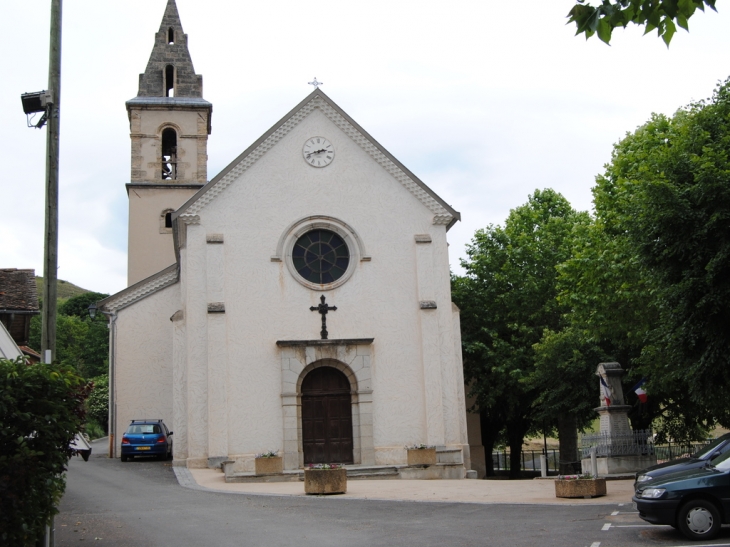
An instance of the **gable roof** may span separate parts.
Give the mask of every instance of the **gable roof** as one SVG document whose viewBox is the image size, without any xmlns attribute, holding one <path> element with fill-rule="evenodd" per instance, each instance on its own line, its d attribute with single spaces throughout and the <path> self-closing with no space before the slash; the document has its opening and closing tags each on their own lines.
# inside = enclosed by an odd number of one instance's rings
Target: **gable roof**
<svg viewBox="0 0 730 547">
<path fill-rule="evenodd" d="M 433 224 L 445 224 L 448 230 L 456 221 L 460 220 L 460 213 L 456 211 L 394 157 L 325 94 L 317 88 L 262 136 L 225 168 L 173 214 L 173 218 L 179 218 L 188 222 L 196 222 L 201 211 L 235 180 L 313 111 L 317 108 L 332 122 L 365 151 L 425 206 L 433 213 Z"/>
<path fill-rule="evenodd" d="M 6 268 L 0 270 L 0 311 L 4 310 L 36 314 L 40 312 L 34 269 L 26 269 Z"/>
</svg>

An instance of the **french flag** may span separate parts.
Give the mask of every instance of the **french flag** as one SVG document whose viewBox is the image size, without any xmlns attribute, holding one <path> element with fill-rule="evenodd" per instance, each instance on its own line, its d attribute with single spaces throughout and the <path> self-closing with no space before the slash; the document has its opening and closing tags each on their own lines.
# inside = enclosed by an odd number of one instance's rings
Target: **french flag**
<svg viewBox="0 0 730 547">
<path fill-rule="evenodd" d="M 611 391 L 608 385 L 602 376 L 599 376 L 600 381 L 601 385 L 601 394 L 604 399 L 606 407 L 611 405 Z"/>
<path fill-rule="evenodd" d="M 641 403 L 647 403 L 647 396 L 646 392 L 642 388 L 647 379 L 643 378 L 630 390 L 635 392 L 639 399 Z"/>
</svg>

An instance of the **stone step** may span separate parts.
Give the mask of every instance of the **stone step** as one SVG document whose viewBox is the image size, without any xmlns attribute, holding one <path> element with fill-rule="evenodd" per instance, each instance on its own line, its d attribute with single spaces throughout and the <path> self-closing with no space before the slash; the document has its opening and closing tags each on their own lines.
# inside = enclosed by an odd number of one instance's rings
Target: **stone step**
<svg viewBox="0 0 730 547">
<path fill-rule="evenodd" d="M 394 466 L 379 466 L 375 467 L 369 467 L 347 468 L 347 474 L 348 480 L 371 479 L 398 479 L 400 476 L 398 468 Z"/>
</svg>

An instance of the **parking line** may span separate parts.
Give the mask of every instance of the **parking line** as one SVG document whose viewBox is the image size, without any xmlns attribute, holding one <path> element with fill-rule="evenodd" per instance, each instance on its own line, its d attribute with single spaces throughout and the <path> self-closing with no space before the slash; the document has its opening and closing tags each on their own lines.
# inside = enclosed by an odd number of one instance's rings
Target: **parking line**
<svg viewBox="0 0 730 547">
<path fill-rule="evenodd" d="M 669 525 L 658 525 L 649 524 L 645 525 L 612 525 L 612 527 L 618 527 L 622 528 L 631 527 L 644 527 L 648 528 L 657 527 L 669 527 Z M 708 547 L 703 545 L 704 546 L 696 546 L 699 547 Z"/>
<path fill-rule="evenodd" d="M 610 524 L 612 523 L 605 523 L 602 528 L 602 531 L 606 531 L 610 529 L 612 525 Z"/>
<path fill-rule="evenodd" d="M 592 543 L 590 547 L 600 547 L 600 543 L 602 542 L 596 542 Z"/>
<path fill-rule="evenodd" d="M 615 516 L 619 514 L 619 511 L 615 511 L 611 513 L 611 516 Z"/>
</svg>

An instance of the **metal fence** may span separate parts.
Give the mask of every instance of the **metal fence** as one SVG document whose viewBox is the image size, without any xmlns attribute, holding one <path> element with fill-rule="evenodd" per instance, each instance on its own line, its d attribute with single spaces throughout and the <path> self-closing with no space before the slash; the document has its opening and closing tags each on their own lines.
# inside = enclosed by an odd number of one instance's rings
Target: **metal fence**
<svg viewBox="0 0 730 547">
<path fill-rule="evenodd" d="M 542 451 L 528 450 L 523 450 L 521 454 L 521 471 L 530 471 L 541 472 L 540 456 L 544 453 Z M 499 450 L 492 453 L 492 459 L 495 471 L 508 471 L 511 467 L 509 450 Z M 558 472 L 559 452 L 557 449 L 548 449 L 547 458 L 547 462 L 548 472 Z"/>
<path fill-rule="evenodd" d="M 654 455 L 653 434 L 652 430 L 635 430 L 624 433 L 607 433 L 603 432 L 594 434 L 582 435 L 580 440 L 581 452 L 581 458 L 589 458 L 593 448 L 595 448 L 597 457 L 618 456 L 647 455 Z"/>
<path fill-rule="evenodd" d="M 691 456 L 709 444 L 709 441 L 704 443 L 668 443 L 664 445 L 653 445 L 650 441 L 647 445 L 654 452 L 648 452 L 655 454 L 659 463 L 679 458 Z M 521 471 L 529 471 L 540 472 L 540 457 L 543 451 L 523 450 L 521 454 Z M 492 459 L 495 471 L 510 471 L 510 450 L 495 450 L 492 454 Z M 549 472 L 559 472 L 559 449 L 548 449 L 547 463 Z M 590 447 L 581 446 L 581 457 L 590 458 Z M 582 436 L 585 438 L 590 436 Z"/>
<path fill-rule="evenodd" d="M 657 459 L 657 463 L 661 463 L 678 458 L 689 457 L 693 455 L 708 445 L 711 441 L 699 443 L 672 443 L 670 442 L 665 445 L 661 445 L 655 446 L 655 452 Z"/>
</svg>

